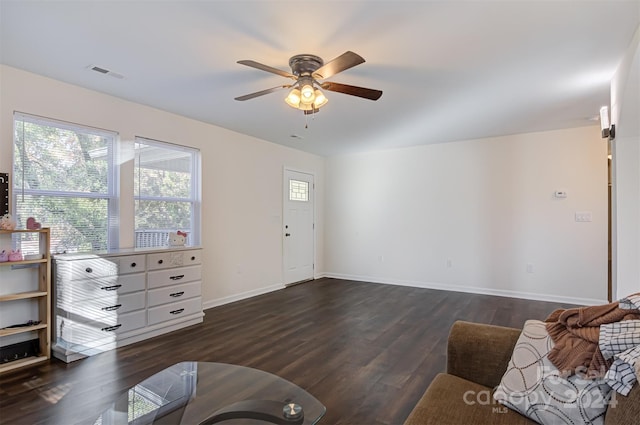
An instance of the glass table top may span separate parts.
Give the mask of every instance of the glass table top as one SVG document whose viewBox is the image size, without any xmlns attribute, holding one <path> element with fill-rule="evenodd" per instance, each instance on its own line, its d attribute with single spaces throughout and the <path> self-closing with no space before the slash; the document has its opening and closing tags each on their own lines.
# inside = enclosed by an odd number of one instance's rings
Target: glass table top
<svg viewBox="0 0 640 425">
<path fill-rule="evenodd" d="M 315 397 L 296 385 L 275 375 L 259 370 L 241 366 L 220 363 L 198 362 L 181 362 L 159 372 L 136 385 L 118 399 L 96 419 L 94 425 L 137 425 L 152 424 L 175 425 L 181 424 L 196 425 L 222 424 L 239 425 L 262 423 L 273 423 L 285 425 L 312 425 L 317 423 L 327 410 Z"/>
</svg>

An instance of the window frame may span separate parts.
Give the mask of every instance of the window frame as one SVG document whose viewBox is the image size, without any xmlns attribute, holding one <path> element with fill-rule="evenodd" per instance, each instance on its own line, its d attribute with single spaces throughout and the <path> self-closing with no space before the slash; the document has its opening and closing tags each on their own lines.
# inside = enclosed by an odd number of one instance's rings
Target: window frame
<svg viewBox="0 0 640 425">
<path fill-rule="evenodd" d="M 189 197 L 145 196 L 141 196 L 138 190 L 134 186 L 133 195 L 134 234 L 138 230 L 136 225 L 137 219 L 137 214 L 135 204 L 140 201 L 184 202 L 191 203 L 191 229 L 190 240 L 191 246 L 199 246 L 201 243 L 201 185 L 202 178 L 201 169 L 201 155 L 200 150 L 196 148 L 158 140 L 140 136 L 135 136 L 134 141 L 134 181 L 138 159 L 138 143 L 142 144 L 167 149 L 172 149 L 179 151 L 190 153 L 191 181 Z M 134 237 L 134 245 L 137 243 Z"/>
<path fill-rule="evenodd" d="M 119 189 L 120 175 L 120 168 L 117 160 L 119 143 L 119 133 L 115 131 L 30 114 L 14 111 L 13 116 L 13 131 L 12 172 L 15 173 L 16 155 L 15 147 L 17 142 L 18 122 L 28 122 L 32 124 L 46 126 L 79 133 L 90 133 L 110 139 L 107 148 L 106 156 L 107 166 L 107 193 L 69 191 L 28 189 L 24 187 L 24 177 L 22 181 L 23 185 L 21 188 L 15 186 L 16 178 L 12 179 L 12 201 L 11 212 L 15 217 L 17 208 L 19 195 L 44 196 L 66 198 L 101 199 L 107 200 L 107 216 L 106 220 L 107 232 L 106 250 L 119 248 L 119 225 L 120 193 Z M 24 163 L 22 169 L 24 170 Z"/>
</svg>

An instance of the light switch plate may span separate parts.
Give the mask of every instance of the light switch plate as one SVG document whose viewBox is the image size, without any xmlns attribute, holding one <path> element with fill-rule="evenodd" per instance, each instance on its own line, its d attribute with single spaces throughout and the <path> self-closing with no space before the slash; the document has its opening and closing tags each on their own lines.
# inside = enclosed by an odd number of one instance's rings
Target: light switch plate
<svg viewBox="0 0 640 425">
<path fill-rule="evenodd" d="M 568 198 L 567 197 L 568 195 L 566 191 L 562 190 L 556 190 L 554 193 L 554 197 L 560 199 Z"/>
<path fill-rule="evenodd" d="M 575 214 L 575 221 L 578 222 L 592 222 L 592 212 L 590 211 L 576 211 Z"/>
</svg>

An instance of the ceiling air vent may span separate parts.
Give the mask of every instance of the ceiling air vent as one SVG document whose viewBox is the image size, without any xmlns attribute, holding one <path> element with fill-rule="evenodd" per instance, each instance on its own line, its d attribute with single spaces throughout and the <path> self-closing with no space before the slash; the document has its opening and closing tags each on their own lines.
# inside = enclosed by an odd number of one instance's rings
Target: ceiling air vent
<svg viewBox="0 0 640 425">
<path fill-rule="evenodd" d="M 116 78 L 121 79 L 125 78 L 124 77 L 123 75 L 112 71 L 103 67 L 102 67 L 95 65 L 90 65 L 87 69 L 106 75 Z"/>
<path fill-rule="evenodd" d="M 109 70 L 104 69 L 97 66 L 93 66 L 91 69 L 98 72 L 105 74 L 109 73 Z"/>
</svg>

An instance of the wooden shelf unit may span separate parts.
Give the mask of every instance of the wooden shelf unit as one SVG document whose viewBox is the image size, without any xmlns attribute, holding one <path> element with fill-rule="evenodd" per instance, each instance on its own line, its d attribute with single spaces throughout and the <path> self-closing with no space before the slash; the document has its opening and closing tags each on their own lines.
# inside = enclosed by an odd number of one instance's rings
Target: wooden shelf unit
<svg viewBox="0 0 640 425">
<path fill-rule="evenodd" d="M 23 326 L 14 328 L 10 328 L 0 329 L 0 336 L 4 336 L 13 335 L 21 333 L 33 331 L 42 329 L 46 329 L 49 325 L 41 323 L 41 324 L 29 326 Z"/>
<path fill-rule="evenodd" d="M 34 300 L 37 304 L 39 325 L 0 329 L 0 337 L 29 332 L 37 332 L 39 341 L 39 353 L 33 356 L 0 364 L 0 374 L 49 360 L 51 351 L 51 320 L 51 270 L 50 241 L 50 228 L 44 228 L 36 230 L 18 229 L 10 231 L 6 230 L 0 230 L 0 236 L 24 233 L 34 233 L 39 235 L 39 252 L 43 257 L 42 259 L 8 262 L 1 262 L 0 267 L 7 267 L 23 265 L 34 265 L 38 270 L 38 282 L 36 291 L 26 291 L 0 295 L 0 303 L 8 303 L 18 300 Z"/>
<path fill-rule="evenodd" d="M 24 367 L 30 366 L 41 362 L 48 361 L 50 357 L 42 355 L 44 356 L 34 356 L 17 360 L 7 363 L 2 364 L 0 369 L 0 373 L 4 373 Z"/>
<path fill-rule="evenodd" d="M 46 292 L 42 292 L 38 291 L 36 292 L 27 292 L 19 293 L 4 295 L 0 295 L 0 302 L 16 300 L 21 299 L 25 299 L 41 297 L 50 295 Z"/>
</svg>

